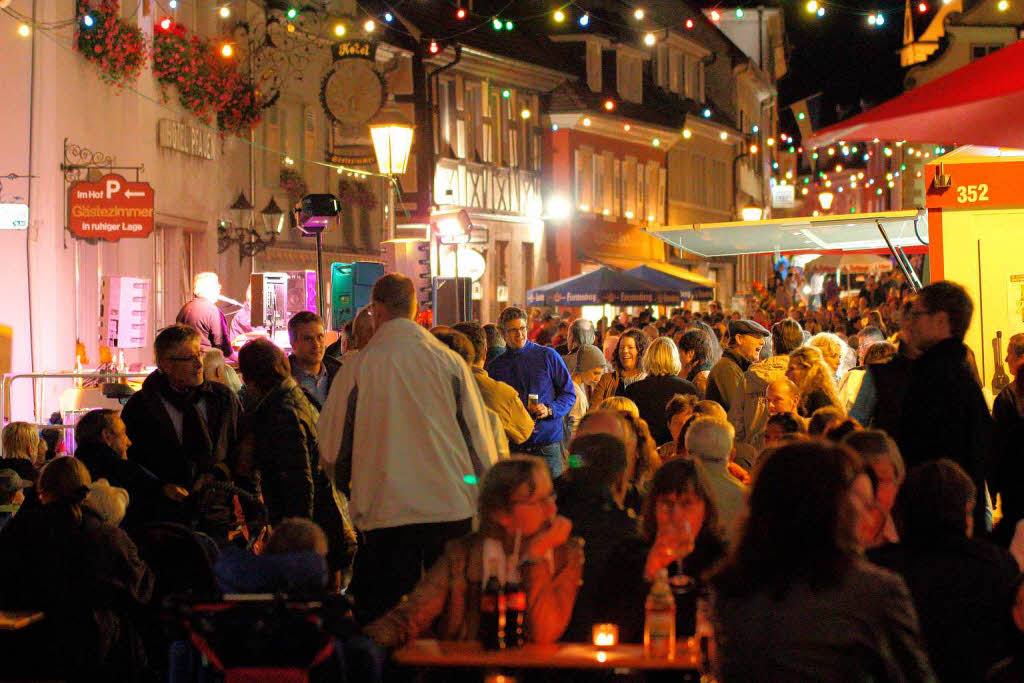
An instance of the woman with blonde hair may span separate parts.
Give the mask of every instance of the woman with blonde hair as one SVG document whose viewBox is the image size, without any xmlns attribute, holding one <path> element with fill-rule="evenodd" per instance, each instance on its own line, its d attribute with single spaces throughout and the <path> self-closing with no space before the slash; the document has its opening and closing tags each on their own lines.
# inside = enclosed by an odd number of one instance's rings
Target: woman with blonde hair
<svg viewBox="0 0 1024 683">
<path fill-rule="evenodd" d="M 793 351 L 789 356 L 789 364 L 785 375 L 798 386 L 799 392 L 798 411 L 801 416 L 807 418 L 820 408 L 827 406 L 834 406 L 845 415 L 837 391 L 831 368 L 826 363 L 819 349 L 808 346 L 802 346 Z"/>
<path fill-rule="evenodd" d="M 634 417 L 639 417 L 639 411 L 638 407 L 634 401 L 623 396 L 612 396 L 602 400 L 597 406 L 597 410 L 606 410 L 627 413 Z"/>
<path fill-rule="evenodd" d="M 625 486 L 619 491 L 613 491 L 618 501 L 624 508 L 633 512 L 638 517 L 642 515 L 643 503 L 654 473 L 662 463 L 654 440 L 651 436 L 647 423 L 641 418 L 626 412 L 620 412 L 624 422 L 628 427 L 626 431 L 627 468 Z"/>
<path fill-rule="evenodd" d="M 698 391 L 692 382 L 678 376 L 681 370 L 681 362 L 678 348 L 670 337 L 659 337 L 650 344 L 640 363 L 647 378 L 634 382 L 624 389 L 623 395 L 636 403 L 640 417 L 646 422 L 657 446 L 672 441 L 672 436 L 667 426 L 665 412 L 668 402 L 676 395 L 697 395 Z"/>
<path fill-rule="evenodd" d="M 805 344 L 810 347 L 817 348 L 822 354 L 824 361 L 831 369 L 833 377 L 837 380 L 841 378 L 849 368 L 841 368 L 849 347 L 843 340 L 834 333 L 826 332 L 821 332 L 811 337 Z"/>
<path fill-rule="evenodd" d="M 45 457 L 46 443 L 40 439 L 37 428 L 31 423 L 15 421 L 10 423 L 4 427 L 0 436 L 0 443 L 2 447 L 0 454 L 0 469 L 12 469 L 24 480 L 35 483 L 38 476 L 38 465 Z M 35 498 L 34 492 L 27 492 L 27 497 Z"/>
</svg>

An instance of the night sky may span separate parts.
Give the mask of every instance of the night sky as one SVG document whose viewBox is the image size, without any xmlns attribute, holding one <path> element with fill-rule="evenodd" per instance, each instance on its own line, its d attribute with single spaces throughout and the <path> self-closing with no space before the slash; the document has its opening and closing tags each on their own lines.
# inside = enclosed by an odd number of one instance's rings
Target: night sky
<svg viewBox="0 0 1024 683">
<path fill-rule="evenodd" d="M 824 2 L 826 14 L 822 19 L 805 12 L 806 0 L 787 0 L 782 3 L 786 12 L 786 27 L 789 41 L 788 74 L 779 84 L 779 98 L 780 110 L 796 100 L 821 92 L 821 119 L 814 122 L 818 128 L 860 111 L 861 102 L 868 106 L 875 105 L 902 92 L 903 70 L 900 66 L 898 52 L 902 42 L 904 4 L 895 0 L 873 2 L 862 0 L 848 0 L 839 4 Z M 886 20 L 881 28 L 868 25 L 866 15 L 875 11 L 883 12 Z M 784 127 L 795 133 L 794 119 L 787 112 L 782 119 Z M 924 17 L 934 14 L 933 3 L 942 0 L 929 0 L 929 11 Z M 836 105 L 844 109 L 841 117 L 835 114 Z M 915 13 L 920 0 L 914 0 Z"/>
</svg>

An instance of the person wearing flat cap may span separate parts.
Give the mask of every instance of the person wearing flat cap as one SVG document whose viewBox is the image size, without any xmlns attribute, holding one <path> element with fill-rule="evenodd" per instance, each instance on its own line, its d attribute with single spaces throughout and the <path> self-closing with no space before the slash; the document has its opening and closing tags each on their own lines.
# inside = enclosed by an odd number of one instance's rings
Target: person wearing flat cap
<svg viewBox="0 0 1024 683">
<path fill-rule="evenodd" d="M 576 401 L 566 418 L 566 428 L 567 442 L 571 440 L 577 426 L 582 418 L 589 410 L 589 402 L 587 398 L 588 389 L 592 390 L 604 373 L 606 360 L 602 351 L 592 344 L 582 344 L 574 349 L 573 353 L 565 357 L 571 363 L 568 367 L 571 374 L 576 396 Z"/>
<path fill-rule="evenodd" d="M 706 390 L 706 398 L 717 402 L 728 412 L 735 396 L 743 382 L 744 374 L 749 366 L 758 359 L 761 350 L 770 332 L 756 321 L 742 319 L 730 321 L 728 327 L 730 343 L 720 359 L 711 369 Z"/>
<path fill-rule="evenodd" d="M 32 482 L 24 480 L 12 469 L 0 469 L 0 530 L 15 515 L 25 499 L 23 489 L 33 486 Z"/>
</svg>

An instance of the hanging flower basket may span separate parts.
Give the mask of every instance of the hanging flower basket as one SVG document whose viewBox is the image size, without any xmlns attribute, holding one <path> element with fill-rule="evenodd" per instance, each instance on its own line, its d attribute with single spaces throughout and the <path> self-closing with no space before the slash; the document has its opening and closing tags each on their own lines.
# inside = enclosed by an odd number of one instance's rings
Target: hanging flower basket
<svg viewBox="0 0 1024 683">
<path fill-rule="evenodd" d="M 289 168 L 282 168 L 280 172 L 280 177 L 279 182 L 280 186 L 287 196 L 291 206 L 294 206 L 304 196 L 308 193 L 308 186 L 302 175 L 299 172 Z"/>
<path fill-rule="evenodd" d="M 180 105 L 208 124 L 216 123 L 222 134 L 243 135 L 259 123 L 266 104 L 254 86 L 245 75 L 241 73 L 233 60 L 218 55 L 210 42 L 189 33 L 181 23 L 173 22 L 166 29 L 158 25 L 154 33 L 153 56 L 153 72 L 162 86 L 176 86 Z"/>
<path fill-rule="evenodd" d="M 377 206 L 377 199 L 373 192 L 369 190 L 364 182 L 363 182 L 343 178 L 339 179 L 337 195 L 341 206 L 352 206 L 369 211 L 374 210 Z"/>
<path fill-rule="evenodd" d="M 150 48 L 141 30 L 120 19 L 121 13 L 119 0 L 102 0 L 94 8 L 87 0 L 77 4 L 77 22 L 75 47 L 85 58 L 96 66 L 102 79 L 106 82 L 121 87 L 136 80 L 149 56 Z"/>
</svg>

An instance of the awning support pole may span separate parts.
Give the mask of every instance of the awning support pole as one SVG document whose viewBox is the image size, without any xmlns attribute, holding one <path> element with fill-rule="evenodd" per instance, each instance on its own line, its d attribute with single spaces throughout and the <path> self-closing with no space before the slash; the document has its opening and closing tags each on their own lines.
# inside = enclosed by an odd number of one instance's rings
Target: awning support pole
<svg viewBox="0 0 1024 683">
<path fill-rule="evenodd" d="M 893 246 L 881 222 L 876 219 L 876 224 L 889 250 L 895 259 L 904 277 L 915 293 L 921 289 L 921 284 L 905 256 L 902 251 Z"/>
</svg>

